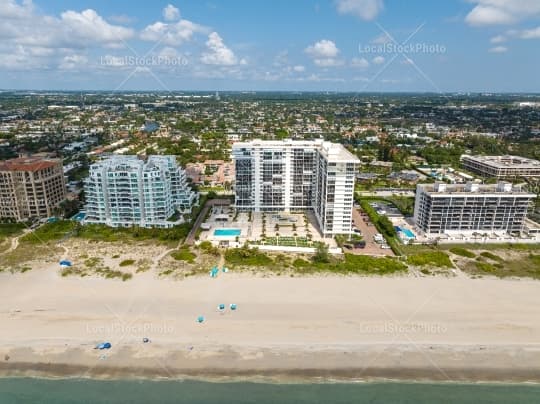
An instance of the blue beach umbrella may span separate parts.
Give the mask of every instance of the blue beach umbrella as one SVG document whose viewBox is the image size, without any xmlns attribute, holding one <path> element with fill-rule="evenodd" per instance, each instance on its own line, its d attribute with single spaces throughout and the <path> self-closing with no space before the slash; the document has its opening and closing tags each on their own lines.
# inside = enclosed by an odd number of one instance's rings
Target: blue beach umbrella
<svg viewBox="0 0 540 404">
<path fill-rule="evenodd" d="M 231 304 L 230 305 L 230 309 L 234 311 L 235 310 L 237 309 L 237 305 L 233 303 Z"/>
<path fill-rule="evenodd" d="M 218 309 L 221 311 L 225 310 L 225 304 L 219 304 Z"/>
<path fill-rule="evenodd" d="M 197 322 L 199 323 L 203 323 L 205 321 L 205 317 L 204 316 L 200 316 L 197 318 Z"/>
</svg>

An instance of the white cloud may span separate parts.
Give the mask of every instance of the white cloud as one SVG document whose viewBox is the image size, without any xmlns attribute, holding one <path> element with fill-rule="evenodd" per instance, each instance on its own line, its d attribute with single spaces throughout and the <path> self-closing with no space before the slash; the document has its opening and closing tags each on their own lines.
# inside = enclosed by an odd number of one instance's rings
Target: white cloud
<svg viewBox="0 0 540 404">
<path fill-rule="evenodd" d="M 120 26 L 115 26 L 108 23 L 92 9 L 87 9 L 80 13 L 73 11 L 67 11 L 61 14 L 62 25 L 65 29 L 67 34 L 73 39 L 82 43 L 95 42 L 107 44 L 119 43 L 132 37 L 133 33 L 131 29 Z"/>
<path fill-rule="evenodd" d="M 489 50 L 490 53 L 506 53 L 508 50 L 508 48 L 503 46 L 499 46 L 491 48 Z"/>
<path fill-rule="evenodd" d="M 486 25 L 497 25 L 512 24 L 524 19 L 540 15 L 540 1 L 536 0 L 469 0 L 477 5 L 468 14 L 465 19 L 468 24 L 477 26 Z"/>
<path fill-rule="evenodd" d="M 308 46 L 305 50 L 306 53 L 312 57 L 317 59 L 326 58 L 334 58 L 339 54 L 339 50 L 336 46 L 334 42 L 330 40 L 323 39 L 319 41 L 312 45 Z"/>
<path fill-rule="evenodd" d="M 344 61 L 339 59 L 329 58 L 325 58 L 321 59 L 314 59 L 315 66 L 316 65 L 320 67 L 333 67 L 340 66 L 344 64 Z"/>
<path fill-rule="evenodd" d="M 141 40 L 158 42 L 159 41 L 167 45 L 174 46 L 182 45 L 182 43 L 190 41 L 196 33 L 207 33 L 208 29 L 203 26 L 184 19 L 182 19 L 175 23 L 156 22 L 144 28 L 140 35 Z"/>
<path fill-rule="evenodd" d="M 119 25 L 115 25 L 108 22 L 94 10 L 90 9 L 79 12 L 71 10 L 67 10 L 56 16 L 41 14 L 34 7 L 31 1 L 27 0 L 20 2 L 13 0 L 0 0 L 0 58 L 6 58 L 1 67 L 12 69 L 32 69 L 37 70 L 51 68 L 55 66 L 62 68 L 71 68 L 75 62 L 81 66 L 84 62 L 81 56 L 75 61 L 76 51 L 93 48 L 118 48 L 123 46 L 125 41 L 133 37 L 134 33 L 132 29 Z"/>
<path fill-rule="evenodd" d="M 490 41 L 491 43 L 496 44 L 502 43 L 507 41 L 505 40 L 507 40 L 505 36 L 501 35 L 497 35 L 497 36 L 491 38 Z"/>
<path fill-rule="evenodd" d="M 320 67 L 330 67 L 343 65 L 344 61 L 336 58 L 341 53 L 333 41 L 325 39 L 319 41 L 314 44 L 309 46 L 303 51 L 310 56 L 315 64 Z"/>
<path fill-rule="evenodd" d="M 174 21 L 179 19 L 180 17 L 180 10 L 171 4 L 169 4 L 162 10 L 163 18 L 167 21 Z"/>
<path fill-rule="evenodd" d="M 59 18 L 51 16 L 36 14 L 30 2 L 24 2 L 21 6 L 13 0 L 4 0 L 0 5 L 0 37 L 4 40 L 8 40 L 10 44 L 37 47 L 64 48 L 84 48 L 100 46 L 118 46 L 133 36 L 133 30 L 122 26 L 109 24 L 96 11 L 89 9 L 79 12 L 69 10 L 62 13 Z"/>
<path fill-rule="evenodd" d="M 215 65 L 222 65 L 226 66 L 235 65 L 239 63 L 239 62 L 233 51 L 225 45 L 222 39 L 217 32 L 213 32 L 209 34 L 206 44 L 208 51 L 202 54 L 201 60 L 204 64 Z M 244 59 L 240 61 L 240 64 L 245 64 L 247 63 Z"/>
<path fill-rule="evenodd" d="M 369 65 L 370 65 L 368 60 L 364 58 L 353 58 L 351 62 L 351 65 L 354 67 L 360 68 L 364 69 L 369 67 Z"/>
<path fill-rule="evenodd" d="M 293 67 L 293 71 L 298 72 L 303 72 L 305 71 L 305 67 L 302 65 L 297 65 Z"/>
<path fill-rule="evenodd" d="M 356 16 L 364 20 L 372 20 L 377 17 L 380 12 L 384 9 L 384 5 L 383 0 L 337 0 L 335 1 L 337 9 L 340 14 L 348 14 Z"/>
<path fill-rule="evenodd" d="M 535 39 L 540 38 L 540 27 L 537 27 L 537 28 L 523 31 L 519 34 L 520 38 L 525 39 Z"/>
<path fill-rule="evenodd" d="M 64 57 L 58 67 L 62 70 L 74 70 L 79 69 L 86 66 L 88 62 L 88 58 L 86 56 L 82 55 L 69 55 Z"/>
<path fill-rule="evenodd" d="M 374 44 L 378 44 L 382 45 L 393 42 L 392 38 L 386 33 L 383 33 L 377 37 L 371 42 Z"/>
<path fill-rule="evenodd" d="M 384 63 L 385 62 L 385 58 L 382 56 L 378 56 L 374 57 L 372 61 L 374 64 L 378 64 L 379 65 Z"/>
<path fill-rule="evenodd" d="M 23 1 L 21 5 L 17 1 L 11 0 L 4 0 L 0 2 L 0 18 L 17 19 L 25 18 L 32 14 L 34 8 L 32 1 Z"/>
</svg>

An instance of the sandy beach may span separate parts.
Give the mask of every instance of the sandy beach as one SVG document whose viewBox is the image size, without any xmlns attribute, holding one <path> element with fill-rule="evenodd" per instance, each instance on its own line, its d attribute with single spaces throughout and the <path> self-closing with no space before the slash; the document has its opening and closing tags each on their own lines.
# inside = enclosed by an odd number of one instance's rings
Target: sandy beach
<svg viewBox="0 0 540 404">
<path fill-rule="evenodd" d="M 0 322 L 0 375 L 64 376 L 77 377 L 277 377 L 363 379 L 377 378 L 454 381 L 540 381 L 540 282 L 528 280 L 471 279 L 466 276 L 417 278 L 409 277 L 259 277 L 231 272 L 214 279 L 205 276 L 176 281 L 158 278 L 150 272 L 141 274 L 126 282 L 95 277 L 60 277 L 58 269 L 52 268 L 16 274 L 0 273 Z M 221 303 L 239 305 L 237 310 L 220 313 L 216 307 Z M 95 345 L 106 340 L 112 344 L 111 350 L 95 350 Z M 200 314 L 207 320 L 200 325 L 196 320 Z M 151 343 L 142 343 L 144 337 L 150 338 Z"/>
</svg>

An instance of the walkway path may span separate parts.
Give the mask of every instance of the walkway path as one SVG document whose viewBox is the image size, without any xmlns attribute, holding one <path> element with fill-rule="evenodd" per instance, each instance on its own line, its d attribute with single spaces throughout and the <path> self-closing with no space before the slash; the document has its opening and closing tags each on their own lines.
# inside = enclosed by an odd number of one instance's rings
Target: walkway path
<svg viewBox="0 0 540 404">
<path fill-rule="evenodd" d="M 214 199 L 206 201 L 204 206 L 201 210 L 196 220 L 185 241 L 185 244 L 189 245 L 193 245 L 195 241 L 195 237 L 198 229 L 203 222 L 210 208 L 217 205 L 225 205 L 227 206 L 231 204 L 230 199 Z"/>
</svg>

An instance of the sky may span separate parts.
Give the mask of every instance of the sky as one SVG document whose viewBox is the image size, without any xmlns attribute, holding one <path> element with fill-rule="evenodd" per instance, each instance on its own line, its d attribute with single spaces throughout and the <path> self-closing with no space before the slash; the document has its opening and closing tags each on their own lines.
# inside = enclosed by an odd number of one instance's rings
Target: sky
<svg viewBox="0 0 540 404">
<path fill-rule="evenodd" d="M 69 90 L 256 91 L 444 92 L 540 92 L 540 0 L 197 0 L 155 1 L 123 0 L 0 0 L 0 89 Z"/>
</svg>

